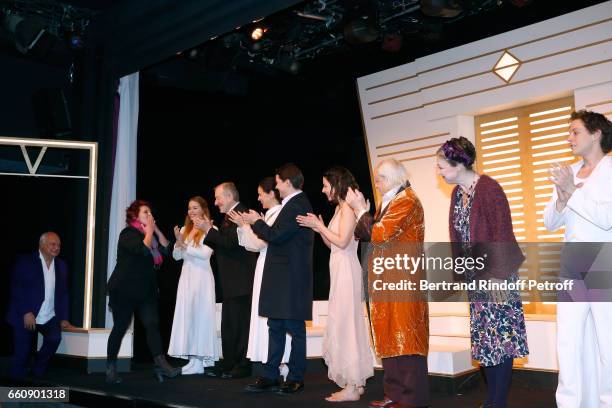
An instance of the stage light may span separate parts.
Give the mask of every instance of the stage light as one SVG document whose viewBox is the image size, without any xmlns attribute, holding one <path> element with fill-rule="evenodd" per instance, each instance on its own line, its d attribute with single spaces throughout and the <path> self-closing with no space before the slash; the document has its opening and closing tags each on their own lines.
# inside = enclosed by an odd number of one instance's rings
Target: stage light
<svg viewBox="0 0 612 408">
<path fill-rule="evenodd" d="M 79 35 L 75 33 L 70 38 L 70 44 L 71 48 L 75 49 L 79 49 L 83 48 L 84 43 L 83 38 Z"/>
<path fill-rule="evenodd" d="M 344 38 L 348 44 L 361 44 L 373 42 L 378 38 L 379 33 L 372 18 L 359 18 L 348 23 L 344 28 Z"/>
<path fill-rule="evenodd" d="M 294 75 L 298 74 L 301 68 L 301 63 L 293 58 L 292 56 L 284 54 L 280 56 L 274 65 L 277 68 L 290 74 Z"/>
<path fill-rule="evenodd" d="M 381 48 L 385 51 L 390 52 L 397 52 L 401 49 L 403 41 L 403 37 L 399 34 L 393 33 L 389 33 L 384 36 Z"/>
<path fill-rule="evenodd" d="M 266 28 L 258 27 L 254 29 L 251 34 L 251 38 L 255 41 L 257 41 L 261 39 L 264 35 L 267 30 Z"/>
<path fill-rule="evenodd" d="M 421 11 L 424 15 L 432 17 L 453 18 L 460 14 L 464 9 L 462 2 L 455 0 L 421 0 Z"/>
<path fill-rule="evenodd" d="M 44 25 L 39 21 L 32 19 L 26 19 L 16 14 L 7 14 L 5 18 L 5 23 L 8 30 L 13 36 L 17 50 L 26 55 L 32 48 L 34 48 L 46 31 Z"/>
</svg>

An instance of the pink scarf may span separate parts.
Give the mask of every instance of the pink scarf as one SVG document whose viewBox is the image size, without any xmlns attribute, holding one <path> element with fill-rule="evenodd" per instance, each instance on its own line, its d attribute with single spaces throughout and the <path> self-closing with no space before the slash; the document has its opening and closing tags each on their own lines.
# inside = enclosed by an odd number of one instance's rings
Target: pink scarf
<svg viewBox="0 0 612 408">
<path fill-rule="evenodd" d="M 158 242 L 155 236 L 153 234 L 150 250 L 153 257 L 155 267 L 159 267 L 163 262 L 163 258 L 158 248 Z M 135 219 L 130 222 L 131 226 L 137 229 L 145 235 L 145 231 L 143 225 L 139 220 Z"/>
</svg>

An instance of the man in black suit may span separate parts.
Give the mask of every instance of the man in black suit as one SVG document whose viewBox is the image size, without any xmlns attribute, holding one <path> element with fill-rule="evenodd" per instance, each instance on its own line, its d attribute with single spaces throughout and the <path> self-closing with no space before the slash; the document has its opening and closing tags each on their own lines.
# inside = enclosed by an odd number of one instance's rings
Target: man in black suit
<svg viewBox="0 0 612 408">
<path fill-rule="evenodd" d="M 287 378 L 278 392 L 282 394 L 292 394 L 304 388 L 303 378 L 306 366 L 306 331 L 305 320 L 312 320 L 313 281 L 312 274 L 314 233 L 311 229 L 300 227 L 296 220 L 297 216 L 313 212 L 307 196 L 301 191 L 304 179 L 300 169 L 293 164 L 285 164 L 276 171 L 276 186 L 282 199 L 282 208 L 273 226 L 268 226 L 258 213 L 252 211 L 242 214 L 245 222 L 249 223 L 257 236 L 268 243 L 268 247 L 263 274 L 259 304 L 259 315 L 268 317 L 269 335 L 268 359 L 264 366 L 264 375 L 246 387 L 246 391 L 259 392 L 277 390 L 279 385 L 279 369 L 285 346 L 286 332 L 292 336 L 290 359 L 288 363 L 289 371 Z"/>
<path fill-rule="evenodd" d="M 257 254 L 247 251 L 239 245 L 237 233 L 237 226 L 229 220 L 227 214 L 230 210 L 241 211 L 248 211 L 247 207 L 239 202 L 239 194 L 233 182 L 225 182 L 215 187 L 215 204 L 225 216 L 219 230 L 212 228 L 211 220 L 204 220 L 196 224 L 196 227 L 202 229 L 206 235 L 203 242 L 215 251 L 221 288 L 223 294 L 221 328 L 223 361 L 214 369 L 205 371 L 208 376 L 220 376 L 226 379 L 248 377 L 251 373 L 251 363 L 246 356 L 247 352 L 250 320 L 250 311 L 254 274 Z"/>
</svg>

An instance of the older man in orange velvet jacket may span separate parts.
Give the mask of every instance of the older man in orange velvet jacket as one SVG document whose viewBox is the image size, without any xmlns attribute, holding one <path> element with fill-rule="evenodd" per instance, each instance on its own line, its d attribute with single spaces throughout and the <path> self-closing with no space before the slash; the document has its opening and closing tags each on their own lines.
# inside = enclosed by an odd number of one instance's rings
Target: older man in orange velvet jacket
<svg viewBox="0 0 612 408">
<path fill-rule="evenodd" d="M 424 272 L 420 270 L 409 273 L 395 269 L 386 270 L 383 274 L 373 271 L 373 258 L 395 258 L 397 254 L 420 257 L 424 238 L 424 215 L 421 203 L 406 179 L 406 171 L 401 163 L 390 158 L 379 163 L 375 171 L 375 186 L 382 196 L 382 203 L 373 217 L 368 212 L 369 206 L 361 192 L 350 190 L 346 198 L 347 203 L 352 207 L 358 218 L 355 234 L 361 241 L 370 241 L 370 253 L 368 257 L 368 290 L 370 294 L 369 308 L 373 342 L 376 355 L 381 358 L 384 370 L 384 400 L 369 402 L 371 408 L 400 408 L 425 407 L 429 405 L 429 394 L 427 360 L 429 333 L 428 304 L 425 298 L 417 291 L 372 290 L 382 282 L 397 283 L 406 278 L 417 282 Z"/>
</svg>

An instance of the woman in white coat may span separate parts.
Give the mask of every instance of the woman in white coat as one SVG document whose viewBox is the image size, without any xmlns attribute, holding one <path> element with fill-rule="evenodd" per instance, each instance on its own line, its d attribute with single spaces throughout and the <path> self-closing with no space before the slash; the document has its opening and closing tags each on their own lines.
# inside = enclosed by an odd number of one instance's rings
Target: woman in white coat
<svg viewBox="0 0 612 408">
<path fill-rule="evenodd" d="M 203 244 L 204 235 L 202 231 L 194 227 L 194 223 L 210 217 L 207 202 L 200 195 L 190 199 L 188 205 L 188 213 L 185 220 L 185 225 L 180 229 L 176 225 L 175 230 L 176 241 L 173 252 L 174 260 L 184 260 L 178 286 L 176 303 L 171 336 L 168 353 L 170 356 L 190 360 L 182 369 L 182 375 L 195 374 L 202 374 L 205 367 L 213 366 L 215 361 L 219 360 L 219 352 L 216 335 L 215 300 L 215 284 L 210 262 L 210 258 L 213 252 L 211 248 Z"/>
<path fill-rule="evenodd" d="M 248 224 L 243 223 L 241 215 L 234 211 L 230 211 L 229 216 L 231 221 L 238 225 L 238 234 L 239 244 L 250 251 L 259 253 L 254 276 L 250 325 L 247 356 L 252 362 L 266 362 L 268 355 L 268 344 L 269 336 L 268 331 L 267 318 L 259 315 L 259 298 L 267 248 L 267 243 L 257 237 Z M 258 200 L 266 211 L 263 221 L 272 226 L 281 210 L 279 191 L 274 188 L 276 183 L 274 177 L 266 177 L 258 184 Z M 286 377 L 288 370 L 286 363 L 289 359 L 291 340 L 288 334 L 285 349 L 280 370 L 281 376 Z"/>
</svg>

